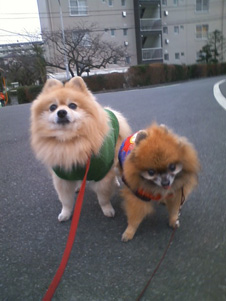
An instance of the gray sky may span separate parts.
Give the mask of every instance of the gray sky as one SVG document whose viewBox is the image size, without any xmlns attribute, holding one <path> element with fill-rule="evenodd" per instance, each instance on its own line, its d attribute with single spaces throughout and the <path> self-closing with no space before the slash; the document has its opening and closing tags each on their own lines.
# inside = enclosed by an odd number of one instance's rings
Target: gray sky
<svg viewBox="0 0 226 301">
<path fill-rule="evenodd" d="M 0 0 L 0 44 L 5 44 L 20 41 L 18 42 L 28 41 L 19 35 L 14 34 L 16 33 L 23 34 L 33 33 L 37 33 L 36 34 L 40 32 L 40 25 L 38 13 L 37 0 Z"/>
</svg>

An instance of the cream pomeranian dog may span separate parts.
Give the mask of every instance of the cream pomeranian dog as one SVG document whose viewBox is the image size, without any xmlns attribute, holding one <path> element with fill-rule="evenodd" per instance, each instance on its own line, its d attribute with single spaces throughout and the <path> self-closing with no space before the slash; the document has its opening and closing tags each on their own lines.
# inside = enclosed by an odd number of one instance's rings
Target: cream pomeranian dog
<svg viewBox="0 0 226 301">
<path fill-rule="evenodd" d="M 37 158 L 45 164 L 49 169 L 52 175 L 53 182 L 62 206 L 62 210 L 58 217 L 59 222 L 68 220 L 71 216 L 73 210 L 75 189 L 78 188 L 85 173 L 85 169 L 89 156 L 91 159 L 90 168 L 88 174 L 87 180 L 93 182 L 92 187 L 96 193 L 101 208 L 105 216 L 113 217 L 115 212 L 110 202 L 110 198 L 115 188 L 116 183 L 115 168 L 118 158 L 117 154 L 122 141 L 132 132 L 125 118 L 118 112 L 114 111 L 109 108 L 104 108 L 97 102 L 81 77 L 75 77 L 64 85 L 60 81 L 53 79 L 48 79 L 41 93 L 33 103 L 31 107 L 31 144 Z"/>
<path fill-rule="evenodd" d="M 127 241 L 132 239 L 138 227 L 144 218 L 154 211 L 154 203 L 162 203 L 166 205 L 169 215 L 169 225 L 174 228 L 179 226 L 179 213 L 181 204 L 191 192 L 197 183 L 197 177 L 199 169 L 199 162 L 196 150 L 186 138 L 178 136 L 165 126 L 160 126 L 154 123 L 145 130 L 141 130 L 135 134 L 130 136 L 125 140 L 120 148 L 119 155 L 119 162 L 123 180 L 125 184 L 122 190 L 122 194 L 124 198 L 124 206 L 128 221 L 128 225 L 122 236 L 122 241 Z"/>
</svg>

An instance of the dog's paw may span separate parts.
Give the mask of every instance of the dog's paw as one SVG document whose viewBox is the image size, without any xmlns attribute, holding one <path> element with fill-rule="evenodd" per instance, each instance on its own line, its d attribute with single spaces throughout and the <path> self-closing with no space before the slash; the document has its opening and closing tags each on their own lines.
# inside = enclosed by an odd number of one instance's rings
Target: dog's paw
<svg viewBox="0 0 226 301">
<path fill-rule="evenodd" d="M 169 222 L 169 226 L 173 228 L 179 228 L 180 226 L 180 224 L 179 219 L 175 219 L 177 220 L 172 220 Z"/>
<path fill-rule="evenodd" d="M 71 216 L 71 212 L 67 212 L 63 210 L 62 210 L 60 214 L 58 216 L 58 220 L 59 222 L 63 222 L 69 220 Z"/>
<path fill-rule="evenodd" d="M 136 231 L 131 231 L 127 229 L 126 229 L 124 233 L 122 235 L 121 241 L 124 242 L 128 242 L 128 241 L 133 239 L 135 232 Z"/>
<path fill-rule="evenodd" d="M 105 205 L 107 206 L 102 206 L 101 208 L 103 212 L 103 214 L 107 217 L 114 217 L 115 215 L 115 211 L 111 205 Z"/>
<path fill-rule="evenodd" d="M 180 227 L 180 223 L 178 219 L 175 224 L 175 228 L 179 228 Z"/>
</svg>

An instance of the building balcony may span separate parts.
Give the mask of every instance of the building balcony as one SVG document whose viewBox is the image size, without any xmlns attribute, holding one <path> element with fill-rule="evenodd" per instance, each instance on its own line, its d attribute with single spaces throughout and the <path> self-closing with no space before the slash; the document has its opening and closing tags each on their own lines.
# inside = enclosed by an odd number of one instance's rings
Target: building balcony
<svg viewBox="0 0 226 301">
<path fill-rule="evenodd" d="M 139 3 L 144 3 L 147 4 L 145 3 L 150 4 L 160 4 L 160 0 L 139 0 Z"/>
<path fill-rule="evenodd" d="M 140 30 L 143 31 L 161 31 L 162 29 L 162 24 L 161 19 L 157 18 L 153 19 L 140 19 Z"/>
<path fill-rule="evenodd" d="M 163 58 L 163 49 L 161 48 L 143 48 L 142 51 L 142 59 L 143 61 L 158 60 L 162 60 Z"/>
</svg>

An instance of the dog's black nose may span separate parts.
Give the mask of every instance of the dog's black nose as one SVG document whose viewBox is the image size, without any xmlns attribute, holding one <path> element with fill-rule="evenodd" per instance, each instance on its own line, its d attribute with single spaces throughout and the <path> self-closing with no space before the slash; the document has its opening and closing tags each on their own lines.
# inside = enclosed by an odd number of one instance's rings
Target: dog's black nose
<svg viewBox="0 0 226 301">
<path fill-rule="evenodd" d="M 167 179 L 162 179 L 161 184 L 163 187 L 167 187 L 170 186 L 170 181 Z"/>
<path fill-rule="evenodd" d="M 57 114 L 59 118 L 63 118 L 66 117 L 67 113 L 67 111 L 62 109 L 61 111 L 60 109 L 57 113 Z"/>
</svg>

